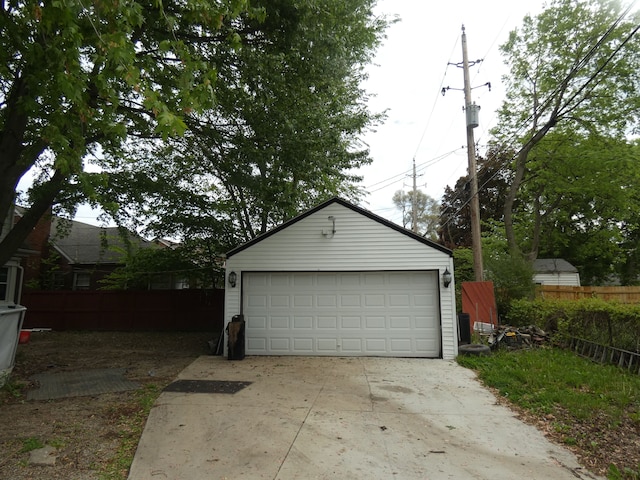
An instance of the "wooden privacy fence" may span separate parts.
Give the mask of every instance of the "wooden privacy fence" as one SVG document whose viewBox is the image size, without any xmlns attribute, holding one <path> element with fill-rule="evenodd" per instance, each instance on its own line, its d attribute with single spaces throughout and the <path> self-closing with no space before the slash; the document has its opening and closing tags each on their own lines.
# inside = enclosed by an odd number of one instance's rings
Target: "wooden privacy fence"
<svg viewBox="0 0 640 480">
<path fill-rule="evenodd" d="M 538 295 L 543 298 L 567 300 L 575 300 L 589 298 L 596 298 L 608 301 L 616 301 L 620 303 L 640 303 L 640 286 L 609 286 L 605 287 L 601 286 L 564 286 L 542 285 L 537 288 Z"/>
<path fill-rule="evenodd" d="M 23 328 L 50 328 L 56 330 L 90 330 L 133 331 L 152 330 L 175 331 L 222 331 L 224 311 L 224 290 L 194 290 L 119 291 L 35 291 L 23 293 L 21 303 L 27 307 Z"/>
</svg>

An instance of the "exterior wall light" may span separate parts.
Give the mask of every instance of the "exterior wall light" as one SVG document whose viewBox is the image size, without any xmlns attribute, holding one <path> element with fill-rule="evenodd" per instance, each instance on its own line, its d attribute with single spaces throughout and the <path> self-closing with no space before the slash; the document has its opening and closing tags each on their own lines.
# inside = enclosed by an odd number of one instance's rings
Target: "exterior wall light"
<svg viewBox="0 0 640 480">
<path fill-rule="evenodd" d="M 451 283 L 452 279 L 452 275 L 451 272 L 449 272 L 448 268 L 446 268 L 442 275 L 442 278 L 443 284 L 445 288 L 448 288 Z"/>
<path fill-rule="evenodd" d="M 228 277 L 228 281 L 231 287 L 234 288 L 236 287 L 237 281 L 237 275 L 235 271 L 233 271 L 229 273 Z"/>
</svg>

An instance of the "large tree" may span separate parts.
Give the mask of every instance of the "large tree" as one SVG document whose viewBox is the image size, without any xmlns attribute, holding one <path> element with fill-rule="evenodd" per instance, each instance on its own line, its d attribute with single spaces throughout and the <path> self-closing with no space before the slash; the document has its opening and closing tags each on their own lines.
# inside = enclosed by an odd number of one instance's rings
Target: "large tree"
<svg viewBox="0 0 640 480">
<path fill-rule="evenodd" d="M 565 258 L 580 269 L 582 281 L 587 284 L 597 284 L 607 280 L 612 274 L 618 274 L 626 284 L 632 279 L 623 277 L 624 270 L 631 276 L 638 274 L 637 267 L 631 268 L 636 236 L 635 229 L 639 219 L 640 207 L 636 185 L 640 179 L 639 151 L 637 145 L 624 140 L 592 136 L 585 138 L 570 132 L 554 131 L 547 136 L 532 153 L 530 159 L 531 173 L 522 184 L 520 197 L 524 200 L 514 214 L 516 238 L 521 246 L 530 251 L 535 243 L 540 256 Z"/>
<path fill-rule="evenodd" d="M 415 208 L 416 231 L 415 232 L 435 241 L 437 237 L 440 207 L 439 203 L 434 198 L 419 190 L 407 192 L 398 189 L 393 195 L 392 200 L 396 208 L 402 212 L 403 227 L 408 228 L 413 228 L 413 213 Z"/>
<path fill-rule="evenodd" d="M 489 150 L 484 157 L 478 157 L 477 161 L 478 171 L 478 191 L 480 207 L 480 222 L 503 222 L 504 200 L 513 175 L 510 166 L 510 152 L 499 150 Z M 470 220 L 470 182 L 468 176 L 459 177 L 453 189 L 447 185 L 441 204 L 438 235 L 442 244 L 452 249 L 463 247 L 472 247 Z"/>
<path fill-rule="evenodd" d="M 215 104 L 216 63 L 215 54 L 220 45 L 240 41 L 233 22 L 241 13 L 256 18 L 262 11 L 250 8 L 247 0 L 201 2 L 193 0 L 160 2 L 141 0 L 114 2 L 69 0 L 64 2 L 42 2 L 31 0 L 3 1 L 0 7 L 0 219 L 7 234 L 0 243 L 0 265 L 4 264 L 19 247 L 40 217 L 53 205 L 65 205 L 72 210 L 81 199 L 96 200 L 94 184 L 102 178 L 91 173 L 91 155 L 117 151 L 124 139 L 164 136 L 182 132 L 186 128 L 184 117 L 193 112 L 204 112 Z M 8 217 L 18 183 L 26 174 L 38 170 L 30 193 L 29 208 L 14 228 Z"/>
<path fill-rule="evenodd" d="M 33 225 L 49 207 L 72 215 L 79 201 L 101 206 L 116 222 L 130 226 L 153 225 L 157 232 L 187 237 L 189 229 L 200 236 L 217 235 L 227 244 L 256 234 L 319 197 L 350 191 L 348 169 L 368 161 L 367 151 L 354 143 L 358 134 L 376 119 L 364 108 L 365 95 L 357 83 L 363 78 L 362 67 L 380 40 L 385 24 L 370 13 L 375 0 L 255 1 L 242 0 L 93 2 L 88 4 L 73 0 L 64 3 L 2 2 L 0 29 L 2 41 L 0 76 L 0 219 L 6 219 L 17 183 L 26 173 L 38 172 L 26 202 L 31 207 L 0 244 L 0 265 L 16 251 Z"/>
<path fill-rule="evenodd" d="M 386 22 L 372 14 L 373 0 L 316 0 L 305 2 L 267 1 L 265 21 L 243 20 L 241 31 L 246 32 L 242 48 L 221 50 L 218 54 L 224 59 L 218 71 L 217 107 L 192 120 L 191 129 L 182 137 L 142 150 L 139 144 L 133 145 L 127 156 L 136 159 L 131 165 L 145 168 L 126 168 L 118 158 L 113 159 L 114 167 L 110 169 L 112 182 L 118 180 L 122 185 L 141 184 L 135 191 L 153 192 L 153 196 L 133 197 L 130 189 L 121 189 L 121 202 L 145 222 L 148 231 L 168 233 L 185 238 L 193 236 L 215 238 L 220 247 L 250 239 L 328 197 L 338 195 L 352 198 L 356 197 L 354 169 L 370 161 L 368 150 L 358 143 L 359 135 L 379 118 L 367 110 L 365 93 L 360 86 L 366 65 L 382 37 Z"/>
<path fill-rule="evenodd" d="M 542 145 L 543 139 L 554 130 L 586 138 L 603 139 L 621 139 L 637 130 L 640 117 L 640 54 L 638 29 L 640 14 L 626 11 L 617 0 L 553 0 L 538 17 L 526 16 L 521 27 L 511 32 L 509 39 L 501 48 L 510 71 L 505 77 L 507 97 L 499 113 L 498 127 L 493 132 L 499 145 L 506 145 L 517 151 L 513 164 L 514 176 L 505 201 L 504 218 L 506 236 L 512 251 L 519 252 L 526 246 L 525 254 L 531 259 L 537 256 L 540 245 L 540 223 L 530 223 L 531 231 L 527 233 L 528 242 L 524 247 L 518 240 L 515 217 L 517 201 L 524 181 L 556 161 L 550 157 L 544 167 L 531 159 L 541 159 L 549 145 Z M 547 212 L 553 208 L 553 204 L 531 206 Z"/>
</svg>

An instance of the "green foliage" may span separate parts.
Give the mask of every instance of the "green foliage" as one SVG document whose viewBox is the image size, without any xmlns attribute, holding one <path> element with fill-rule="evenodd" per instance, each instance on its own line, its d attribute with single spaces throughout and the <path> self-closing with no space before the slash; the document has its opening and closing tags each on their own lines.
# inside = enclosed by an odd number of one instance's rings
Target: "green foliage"
<svg viewBox="0 0 640 480">
<path fill-rule="evenodd" d="M 195 0 L 152 2 L 84 2 L 71 0 L 66 2 L 2 2 L 0 24 L 0 142 L 3 146 L 0 167 L 0 219 L 6 219 L 19 180 L 31 170 L 37 178 L 30 192 L 30 210 L 0 243 L 0 265 L 14 253 L 38 219 L 53 205 L 65 206 L 71 213 L 80 200 L 97 201 L 96 183 L 104 181 L 104 176 L 94 173 L 101 164 L 102 152 L 117 155 L 124 141 L 133 138 L 166 138 L 184 132 L 188 112 L 205 112 L 215 105 L 216 66 L 213 60 L 218 48 L 234 36 L 234 23 L 240 15 L 250 18 L 264 17 L 264 10 L 250 6 L 248 2 L 204 2 Z"/>
<path fill-rule="evenodd" d="M 640 480 L 640 464 L 636 469 L 632 469 L 628 467 L 626 467 L 621 470 L 616 465 L 612 464 L 609 468 L 607 472 L 607 480 Z"/>
<path fill-rule="evenodd" d="M 216 283 L 216 278 L 220 273 L 220 268 L 214 264 L 200 251 L 194 250 L 192 245 L 184 245 L 175 249 L 169 248 L 156 248 L 140 249 L 128 255 L 125 265 L 117 269 L 101 281 L 101 289 L 112 290 L 163 288 L 172 288 L 178 282 L 187 284 L 190 288 L 197 287 L 210 287 Z"/>
<path fill-rule="evenodd" d="M 634 33 L 639 21 L 639 11 L 623 11 L 623 5 L 615 0 L 552 0 L 537 17 L 526 16 L 501 49 L 510 71 L 505 77 L 507 96 L 499 112 L 498 126 L 493 132 L 496 146 L 503 150 L 516 151 L 512 164 L 513 174 L 504 209 L 504 221 L 510 251 L 522 251 L 533 259 L 543 250 L 548 257 L 562 256 L 578 265 L 589 282 L 601 281 L 625 256 L 615 248 L 623 240 L 620 229 L 629 220 L 636 224 L 634 208 L 626 209 L 634 195 L 629 186 L 637 183 L 637 162 L 628 163 L 629 135 L 637 131 L 640 115 L 640 97 L 636 73 L 640 67 L 640 39 Z"/>
<path fill-rule="evenodd" d="M 593 298 L 580 300 L 558 300 L 548 299 L 520 300 L 512 302 L 505 321 L 514 325 L 536 325 L 543 329 L 557 333 L 560 337 L 567 336 L 577 337 L 622 349 L 633 351 L 640 351 L 640 306 L 635 304 L 623 304 Z"/>
<path fill-rule="evenodd" d="M 102 467 L 98 477 L 103 480 L 124 480 L 128 477 L 128 473 L 134 457 L 137 445 L 152 407 L 161 392 L 157 385 L 151 384 L 146 384 L 144 388 L 136 391 L 135 396 L 136 404 L 128 411 L 119 417 L 119 446 L 116 455 L 108 460 Z"/>
<path fill-rule="evenodd" d="M 599 447 L 598 429 L 614 429 L 640 407 L 640 376 L 623 371 L 613 366 L 604 366 L 577 356 L 570 352 L 554 348 L 541 348 L 529 350 L 500 351 L 490 356 L 459 356 L 456 361 L 463 366 L 475 370 L 483 383 L 496 389 L 500 395 L 527 411 L 553 419 L 555 431 L 561 434 L 564 444 L 579 445 L 582 450 L 590 451 Z M 636 479 L 636 472 L 627 466 L 617 466 L 612 464 L 609 470 L 609 479 Z"/>
<path fill-rule="evenodd" d="M 453 250 L 454 268 L 455 280 L 456 296 L 455 294 L 456 302 L 456 308 L 458 312 L 462 312 L 462 282 L 475 281 L 475 277 L 473 267 L 473 251 L 469 248 L 457 248 Z"/>
<path fill-rule="evenodd" d="M 486 256 L 484 263 L 486 274 L 486 280 L 493 282 L 498 312 L 502 314 L 508 311 L 512 301 L 519 299 L 532 299 L 535 295 L 535 285 L 533 281 L 533 273 L 532 264 L 517 254 L 501 253 L 503 254 Z"/>
<path fill-rule="evenodd" d="M 508 352 L 500 351 L 490 356 L 458 356 L 458 364 L 477 370 L 482 381 L 498 390 L 500 394 L 516 404 L 536 413 L 553 413 L 560 409 L 566 410 L 573 416 L 580 419 L 587 419 L 593 415 L 603 414 L 610 417 L 612 425 L 623 416 L 627 407 L 636 405 L 640 389 L 640 377 L 619 370 L 613 366 L 601 366 L 565 350 L 550 348 Z"/>
<path fill-rule="evenodd" d="M 512 152 L 490 148 L 484 157 L 477 157 L 479 191 L 480 217 L 481 223 L 500 222 L 503 216 L 504 200 L 511 181 L 512 173 L 510 166 Z M 472 246 L 470 222 L 470 188 L 468 176 L 458 178 L 454 188 L 446 187 L 441 203 L 440 214 L 439 238 L 444 245 L 452 249 Z"/>
<path fill-rule="evenodd" d="M 22 396 L 22 389 L 26 386 L 20 382 L 14 381 L 9 374 L 4 378 L 0 377 L 0 384 L 2 384 L 0 390 L 15 398 L 18 398 Z"/>
<path fill-rule="evenodd" d="M 244 32 L 242 48 L 220 45 L 213 60 L 217 70 L 216 106 L 201 115 L 189 115 L 189 130 L 183 137 L 149 145 L 130 144 L 126 156 L 114 156 L 109 159 L 110 182 L 104 192 L 116 193 L 117 203 L 127 205 L 128 219 L 146 223 L 148 233 L 181 238 L 214 238 L 222 248 L 235 246 L 260 234 L 333 195 L 357 201 L 361 193 L 353 184 L 360 179 L 351 172 L 370 161 L 367 148 L 357 138 L 382 117 L 369 112 L 365 105 L 366 95 L 359 85 L 365 77 L 364 67 L 380 42 L 387 22 L 372 13 L 372 0 L 313 0 L 308 2 L 264 1 L 265 15 L 263 22 L 244 16 L 237 22 L 237 31 Z"/>
<path fill-rule="evenodd" d="M 25 453 L 42 448 L 46 445 L 38 438 L 36 437 L 30 437 L 22 440 L 22 448 L 20 451 L 21 453 Z"/>
<path fill-rule="evenodd" d="M 416 222 L 417 233 L 422 235 L 435 241 L 437 238 L 440 206 L 436 200 L 423 192 L 418 190 L 414 198 L 413 192 L 406 192 L 399 190 L 394 193 L 392 200 L 396 208 L 403 212 L 403 227 L 408 228 L 412 228 L 413 208 L 414 202 L 416 206 Z"/>
</svg>

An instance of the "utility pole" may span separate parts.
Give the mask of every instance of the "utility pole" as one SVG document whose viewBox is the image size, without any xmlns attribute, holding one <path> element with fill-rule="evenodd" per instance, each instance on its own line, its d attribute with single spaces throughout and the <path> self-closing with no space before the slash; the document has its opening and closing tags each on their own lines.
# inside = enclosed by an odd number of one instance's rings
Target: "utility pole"
<svg viewBox="0 0 640 480">
<path fill-rule="evenodd" d="M 469 62 L 467 51 L 467 41 L 464 24 L 462 27 L 462 46 L 463 60 L 462 64 L 452 64 L 463 68 L 464 80 L 464 89 L 466 121 L 468 164 L 468 174 L 470 185 L 470 192 L 471 196 L 470 201 L 470 218 L 472 239 L 473 264 L 475 281 L 483 281 L 483 268 L 481 238 L 480 219 L 480 213 L 478 191 L 477 168 L 474 133 L 472 130 L 478 126 L 478 113 L 481 108 L 471 101 L 471 89 L 469 75 L 469 66 L 481 62 L 482 60 Z M 446 87 L 441 90 L 443 95 L 452 88 Z M 492 85 L 488 82 L 482 86 L 488 86 L 490 91 Z"/>
<path fill-rule="evenodd" d="M 417 212 L 417 178 L 416 171 L 415 156 L 413 159 L 413 179 L 412 202 L 411 200 L 412 208 L 412 232 L 418 233 L 417 218 L 418 217 Z"/>
<path fill-rule="evenodd" d="M 466 129 L 467 133 L 468 169 L 469 179 L 471 183 L 471 197 L 470 202 L 473 261 L 475 281 L 479 282 L 483 281 L 483 265 L 481 239 L 480 214 L 478 192 L 477 169 L 474 134 L 473 129 L 478 126 L 477 119 L 477 114 L 479 107 L 471 102 L 471 89 L 469 75 L 469 66 L 467 50 L 467 40 L 464 25 L 462 27 L 462 40 L 463 62 L 465 108 L 467 123 Z"/>
</svg>

